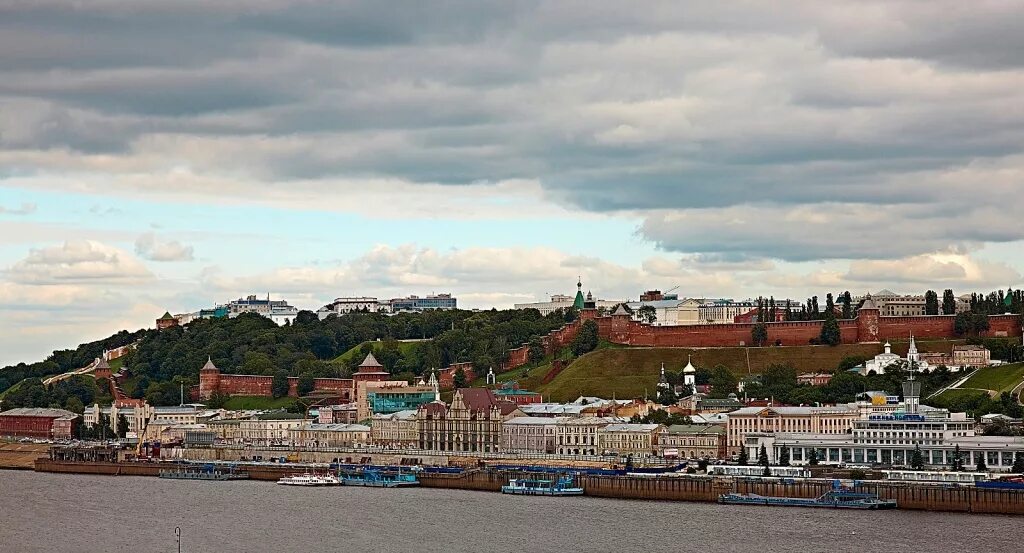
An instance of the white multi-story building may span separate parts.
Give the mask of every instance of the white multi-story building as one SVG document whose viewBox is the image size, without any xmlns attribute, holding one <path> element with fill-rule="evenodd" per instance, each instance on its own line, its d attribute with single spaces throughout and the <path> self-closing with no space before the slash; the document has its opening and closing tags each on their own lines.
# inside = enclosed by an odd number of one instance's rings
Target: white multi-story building
<svg viewBox="0 0 1024 553">
<path fill-rule="evenodd" d="M 357 312 L 388 313 L 392 312 L 390 302 L 382 301 L 375 297 L 340 297 L 335 299 L 332 303 L 326 305 L 317 311 L 318 319 L 323 320 L 332 315 L 342 316 L 349 313 Z"/>
<path fill-rule="evenodd" d="M 416 448 L 419 440 L 418 435 L 417 410 L 404 410 L 398 412 L 386 414 L 374 414 L 371 418 L 371 439 L 374 444 L 379 446 L 397 449 Z"/>
<path fill-rule="evenodd" d="M 306 419 L 300 414 L 277 412 L 272 412 L 244 419 L 239 422 L 236 440 L 242 443 L 259 446 L 286 445 L 291 445 L 292 431 L 312 423 L 311 419 Z"/>
<path fill-rule="evenodd" d="M 290 444 L 303 447 L 320 448 L 354 448 L 365 447 L 370 444 L 371 427 L 359 424 L 324 424 L 314 423 L 293 427 L 288 430 Z"/>
<path fill-rule="evenodd" d="M 632 312 L 633 320 L 643 321 L 643 314 L 640 310 L 645 307 L 653 308 L 655 317 L 652 325 L 657 326 L 696 325 L 701 323 L 699 308 L 700 308 L 700 301 L 695 299 L 663 299 L 663 300 L 632 302 L 626 304 Z"/>
<path fill-rule="evenodd" d="M 542 315 L 546 315 L 560 309 L 567 309 L 574 306 L 575 297 L 562 294 L 556 294 L 551 296 L 549 301 L 545 302 L 519 303 L 514 305 L 514 309 L 537 309 Z M 624 302 L 620 301 L 604 300 L 594 300 L 595 308 L 610 311 L 617 305 Z"/>
<path fill-rule="evenodd" d="M 551 454 L 556 452 L 557 430 L 558 423 L 567 419 L 564 418 L 549 418 L 525 416 L 515 418 L 505 421 L 502 430 L 502 448 L 504 452 L 517 453 Z"/>
<path fill-rule="evenodd" d="M 121 406 L 116 404 L 102 407 L 97 404 L 85 408 L 83 415 L 83 424 L 89 428 L 97 423 L 102 415 L 107 417 L 113 430 L 118 433 L 122 415 L 127 423 L 126 436 L 133 438 L 137 437 L 143 439 L 148 435 L 148 430 L 155 430 L 160 427 L 181 424 L 196 424 L 199 411 L 193 406 L 153 406 L 142 401 L 141 405 Z"/>
<path fill-rule="evenodd" d="M 556 452 L 560 455 L 599 455 L 601 450 L 598 440 L 598 431 L 614 422 L 619 422 L 614 419 L 600 417 L 563 418 L 556 422 Z"/>
<path fill-rule="evenodd" d="M 698 317 L 701 324 L 712 324 L 733 323 L 736 316 L 747 313 L 752 309 L 757 307 L 756 302 L 750 300 L 742 301 L 736 301 L 729 299 L 719 299 L 715 300 L 701 300 L 698 309 Z"/>
</svg>

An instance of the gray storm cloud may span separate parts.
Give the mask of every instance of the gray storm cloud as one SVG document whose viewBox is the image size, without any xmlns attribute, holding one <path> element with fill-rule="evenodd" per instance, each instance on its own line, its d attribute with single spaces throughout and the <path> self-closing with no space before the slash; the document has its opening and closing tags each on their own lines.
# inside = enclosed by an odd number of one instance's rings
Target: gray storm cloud
<svg viewBox="0 0 1024 553">
<path fill-rule="evenodd" d="M 159 180 L 184 166 L 203 177 L 228 177 L 280 195 L 297 188 L 277 183 L 321 181 L 372 179 L 458 186 L 521 180 L 541 183 L 549 200 L 596 212 L 625 212 L 640 217 L 639 235 L 668 251 L 736 259 L 888 259 L 1024 239 L 1024 227 L 1005 211 L 1020 199 L 1024 162 L 1024 34 L 1018 31 L 1024 7 L 1014 2 L 806 2 L 720 5 L 697 2 L 397 2 L 165 2 L 109 0 L 85 4 L 0 1 L 0 143 L 7 172 L 39 175 L 107 172 Z M 189 257 L 182 252 L 165 252 L 167 258 Z"/>
</svg>

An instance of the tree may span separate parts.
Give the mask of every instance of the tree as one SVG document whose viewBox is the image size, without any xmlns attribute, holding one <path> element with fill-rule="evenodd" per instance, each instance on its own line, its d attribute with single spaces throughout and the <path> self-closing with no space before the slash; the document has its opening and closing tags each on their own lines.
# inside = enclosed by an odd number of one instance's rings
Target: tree
<svg viewBox="0 0 1024 553">
<path fill-rule="evenodd" d="M 925 294 L 925 315 L 939 315 L 939 305 L 937 293 L 932 290 L 927 290 Z"/>
<path fill-rule="evenodd" d="M 215 390 L 206 402 L 207 407 L 211 409 L 222 409 L 230 398 L 230 396 L 218 390 Z"/>
<path fill-rule="evenodd" d="M 127 434 L 129 425 L 127 418 L 124 414 L 118 414 L 117 419 L 117 428 L 116 433 L 118 438 L 125 438 Z"/>
<path fill-rule="evenodd" d="M 766 448 L 763 443 L 760 447 L 758 455 L 758 464 L 767 468 L 770 464 L 768 454 Z"/>
<path fill-rule="evenodd" d="M 853 319 L 852 299 L 851 295 L 849 291 L 845 291 L 842 296 L 841 300 L 842 306 L 842 319 Z"/>
<path fill-rule="evenodd" d="M 808 465 L 819 465 L 819 459 L 817 449 L 812 448 L 808 456 Z"/>
<path fill-rule="evenodd" d="M 954 332 L 959 336 L 975 336 L 989 330 L 989 322 L 988 317 L 985 313 L 961 312 L 956 315 L 954 322 Z"/>
<path fill-rule="evenodd" d="M 650 305 L 644 305 L 637 309 L 637 314 L 640 320 L 645 323 L 650 324 L 654 324 L 657 320 L 657 312 L 655 307 Z"/>
<path fill-rule="evenodd" d="M 68 410 L 81 415 L 84 411 L 84 405 L 81 399 L 76 396 L 70 396 L 67 400 L 64 407 Z"/>
<path fill-rule="evenodd" d="M 820 337 L 821 343 L 832 346 L 838 346 L 841 342 L 841 332 L 833 310 L 830 310 L 825 313 L 825 318 L 821 328 Z"/>
<path fill-rule="evenodd" d="M 985 452 L 980 452 L 974 452 L 977 456 L 976 471 L 979 472 L 987 472 L 987 467 L 985 459 Z"/>
<path fill-rule="evenodd" d="M 752 328 L 751 333 L 752 343 L 757 347 L 761 347 L 768 341 L 768 335 L 767 326 L 762 322 L 757 322 Z"/>
<path fill-rule="evenodd" d="M 453 378 L 453 387 L 457 389 L 464 388 L 467 386 L 467 378 L 465 372 L 460 368 L 455 371 Z"/>
<path fill-rule="evenodd" d="M 763 471 L 762 472 L 762 476 L 766 477 L 770 477 L 772 475 L 770 467 L 768 465 L 764 465 Z"/>
<path fill-rule="evenodd" d="M 581 326 L 576 336 L 571 343 L 570 348 L 575 355 L 580 356 L 596 349 L 599 342 L 599 337 L 597 324 L 592 320 L 586 320 Z"/>
<path fill-rule="evenodd" d="M 540 338 L 534 337 L 529 341 L 528 352 L 528 360 L 532 363 L 538 363 L 544 358 L 545 354 L 543 343 Z"/>
<path fill-rule="evenodd" d="M 778 465 L 783 466 L 790 466 L 790 452 L 788 447 L 782 447 L 780 450 L 779 460 L 778 461 Z"/>
<path fill-rule="evenodd" d="M 723 366 L 716 366 L 711 372 L 709 383 L 712 388 L 710 395 L 715 398 L 726 398 L 728 394 L 736 392 L 737 388 L 737 378 L 731 371 Z"/>
<path fill-rule="evenodd" d="M 1014 461 L 1011 470 L 1012 473 L 1020 474 L 1024 473 L 1024 453 L 1020 452 L 1016 452 L 1014 457 Z"/>
<path fill-rule="evenodd" d="M 912 454 L 910 461 L 910 465 L 913 470 L 923 470 L 924 466 L 923 456 L 919 445 L 915 445 L 915 448 Z"/>
<path fill-rule="evenodd" d="M 297 394 L 300 396 L 306 396 L 313 392 L 315 387 L 314 378 L 312 374 L 305 372 L 300 375 L 297 384 Z"/>
<path fill-rule="evenodd" d="M 741 466 L 747 466 L 749 462 L 748 455 L 745 447 L 741 449 L 741 450 L 738 456 L 737 463 Z"/>
<path fill-rule="evenodd" d="M 288 372 L 284 370 L 279 370 L 274 373 L 271 385 L 271 393 L 274 398 L 279 398 L 287 396 L 289 392 L 289 387 Z"/>
<path fill-rule="evenodd" d="M 952 471 L 958 472 L 964 470 L 963 464 L 962 453 L 958 444 L 957 444 L 954 449 L 950 463 Z"/>
<path fill-rule="evenodd" d="M 952 289 L 946 289 L 943 294 L 942 307 L 942 315 L 952 315 L 956 313 L 956 300 Z"/>
</svg>

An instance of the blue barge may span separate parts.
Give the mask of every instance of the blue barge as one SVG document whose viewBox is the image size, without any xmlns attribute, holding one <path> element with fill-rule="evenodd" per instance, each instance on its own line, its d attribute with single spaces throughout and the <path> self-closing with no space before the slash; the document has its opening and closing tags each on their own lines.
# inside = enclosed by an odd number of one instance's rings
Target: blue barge
<svg viewBox="0 0 1024 553">
<path fill-rule="evenodd" d="M 584 495 L 584 489 L 575 485 L 572 476 L 561 476 L 556 479 L 527 478 L 511 479 L 507 485 L 503 486 L 501 490 L 503 494 L 520 495 L 563 496 Z"/>
<path fill-rule="evenodd" d="M 896 509 L 897 505 L 896 500 L 882 500 L 876 494 L 852 491 L 847 489 L 838 488 L 825 493 L 814 499 L 801 498 L 762 496 L 755 494 L 746 494 L 730 493 L 719 495 L 718 503 L 733 505 L 752 505 L 798 507 L 868 510 Z"/>
</svg>

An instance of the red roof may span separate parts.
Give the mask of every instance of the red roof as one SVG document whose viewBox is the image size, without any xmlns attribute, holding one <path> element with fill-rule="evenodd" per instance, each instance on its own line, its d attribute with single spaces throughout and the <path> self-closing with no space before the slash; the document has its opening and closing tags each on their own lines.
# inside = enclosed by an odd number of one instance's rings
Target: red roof
<svg viewBox="0 0 1024 553">
<path fill-rule="evenodd" d="M 430 403 L 424 404 L 420 407 L 426 415 L 441 416 L 445 415 L 447 412 L 447 407 L 444 403 L 436 402 L 432 402 Z"/>
<path fill-rule="evenodd" d="M 497 402 L 496 398 L 491 390 L 486 388 L 462 388 L 457 391 L 461 394 L 464 403 L 469 410 L 480 411 L 488 409 Z"/>
</svg>

